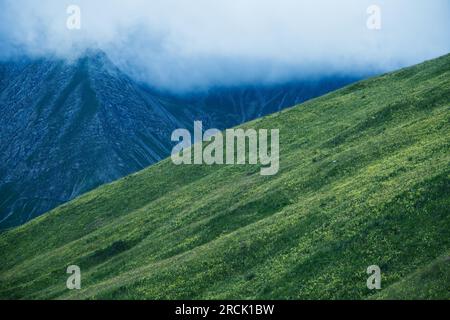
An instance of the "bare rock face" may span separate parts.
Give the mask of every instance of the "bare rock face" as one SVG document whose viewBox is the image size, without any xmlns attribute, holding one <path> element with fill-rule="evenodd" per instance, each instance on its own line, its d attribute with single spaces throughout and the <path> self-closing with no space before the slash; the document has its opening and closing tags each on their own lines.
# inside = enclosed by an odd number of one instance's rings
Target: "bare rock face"
<svg viewBox="0 0 450 320">
<path fill-rule="evenodd" d="M 328 79 L 320 82 L 258 87 L 218 88 L 201 94 L 180 97 L 156 92 L 134 81 L 112 64 L 103 52 L 92 52 L 73 62 L 50 59 L 1 63 L 0 71 L 0 229 L 19 225 L 87 191 L 141 169 L 168 156 L 173 145 L 170 139 L 172 131 L 178 128 L 191 128 L 194 120 L 202 120 L 207 126 L 222 129 L 274 112 L 345 85 L 353 80 L 348 78 Z"/>
</svg>

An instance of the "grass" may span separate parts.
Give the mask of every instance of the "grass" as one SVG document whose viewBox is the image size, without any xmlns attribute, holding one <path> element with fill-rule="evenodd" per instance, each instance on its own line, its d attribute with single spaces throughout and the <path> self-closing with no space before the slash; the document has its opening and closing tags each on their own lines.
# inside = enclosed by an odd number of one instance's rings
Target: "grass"
<svg viewBox="0 0 450 320">
<path fill-rule="evenodd" d="M 257 166 L 245 165 L 223 166 L 186 165 L 176 166 L 168 159 L 113 183 L 102 186 L 24 225 L 0 234 L 0 298 L 7 299 L 366 299 L 449 299 L 450 205 L 450 54 L 438 59 L 375 78 L 363 81 L 281 112 L 244 124 L 243 128 L 280 129 L 280 171 L 276 176 L 262 177 Z M 80 265 L 82 273 L 82 290 L 66 289 L 66 267 L 72 264 Z M 377 264 L 382 270 L 382 290 L 372 291 L 366 288 L 367 266 Z"/>
</svg>

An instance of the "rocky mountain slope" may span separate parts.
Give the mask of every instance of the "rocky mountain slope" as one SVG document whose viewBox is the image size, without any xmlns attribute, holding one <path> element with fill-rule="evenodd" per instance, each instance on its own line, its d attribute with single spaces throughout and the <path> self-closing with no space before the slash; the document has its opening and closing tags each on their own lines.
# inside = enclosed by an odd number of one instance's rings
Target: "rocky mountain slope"
<svg viewBox="0 0 450 320">
<path fill-rule="evenodd" d="M 19 68 L 5 71 L 9 76 L 3 78 L 0 100 L 1 118 L 0 134 L 1 138 L 0 151 L 0 226 L 8 226 L 22 223 L 94 187 L 138 170 L 168 155 L 170 148 L 167 138 L 174 129 L 185 124 L 165 109 L 163 105 L 113 66 L 103 54 L 83 58 L 73 63 L 43 60 L 25 63 Z"/>
</svg>

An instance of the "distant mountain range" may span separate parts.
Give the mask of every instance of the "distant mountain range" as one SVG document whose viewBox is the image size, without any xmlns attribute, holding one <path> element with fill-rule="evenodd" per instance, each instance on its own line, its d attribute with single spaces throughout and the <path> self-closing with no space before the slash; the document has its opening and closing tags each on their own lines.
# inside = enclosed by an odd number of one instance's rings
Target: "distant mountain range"
<svg viewBox="0 0 450 320">
<path fill-rule="evenodd" d="M 54 59 L 26 60 L 0 63 L 0 230 L 21 224 L 95 187 L 139 170 L 168 156 L 173 145 L 170 140 L 171 132 L 177 128 L 191 128 L 194 120 L 202 120 L 205 126 L 223 129 L 272 113 L 335 89 L 356 80 L 349 77 L 335 77 L 310 82 L 306 81 L 272 86 L 252 86 L 229 88 L 215 88 L 200 94 L 179 96 L 158 92 L 134 81 L 120 70 L 101 52 L 90 52 L 73 62 Z"/>
</svg>

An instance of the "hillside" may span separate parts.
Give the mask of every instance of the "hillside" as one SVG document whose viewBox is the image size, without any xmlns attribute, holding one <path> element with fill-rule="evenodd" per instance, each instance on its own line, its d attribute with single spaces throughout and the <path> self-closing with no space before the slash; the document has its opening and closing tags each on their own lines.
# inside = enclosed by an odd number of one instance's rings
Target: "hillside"
<svg viewBox="0 0 450 320">
<path fill-rule="evenodd" d="M 408 298 L 450 298 L 448 283 L 450 240 L 450 54 L 435 60 L 354 84 L 297 106 L 245 124 L 244 128 L 280 128 L 280 172 L 274 176 L 260 176 L 258 166 L 247 165 L 225 166 L 176 166 L 168 159 L 118 181 L 98 188 L 24 225 L 0 234 L 0 298 L 103 299 L 246 298 L 323 299 Z M 66 267 L 72 264 L 80 265 L 82 273 L 82 290 L 66 290 Z M 374 263 L 382 269 L 382 291 L 368 291 L 366 268 Z"/>
<path fill-rule="evenodd" d="M 25 59 L 0 64 L 0 230 L 21 224 L 100 185 L 113 181 L 144 168 L 168 156 L 171 149 L 170 134 L 177 128 L 190 128 L 195 120 L 202 120 L 211 127 L 227 128 L 273 112 L 348 84 L 355 79 L 333 77 L 310 83 L 300 82 L 292 84 L 256 88 L 242 88 L 218 89 L 192 97 L 176 97 L 153 90 L 133 80 L 116 67 L 102 51 L 89 51 L 74 62 L 51 58 L 35 60 Z"/>
</svg>

